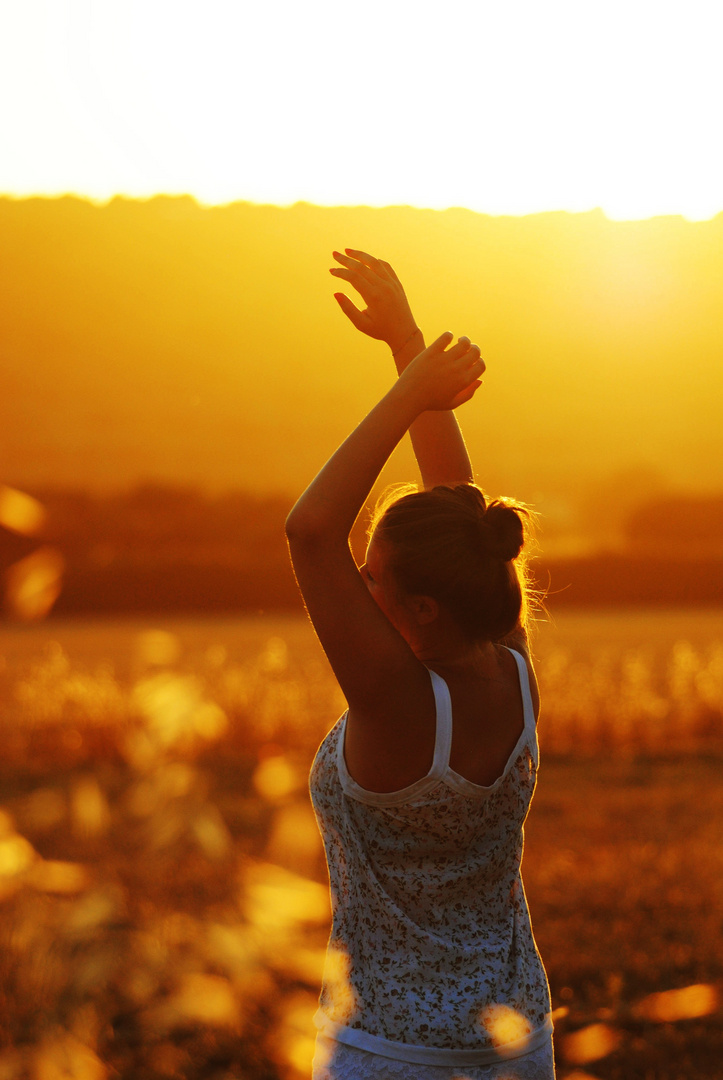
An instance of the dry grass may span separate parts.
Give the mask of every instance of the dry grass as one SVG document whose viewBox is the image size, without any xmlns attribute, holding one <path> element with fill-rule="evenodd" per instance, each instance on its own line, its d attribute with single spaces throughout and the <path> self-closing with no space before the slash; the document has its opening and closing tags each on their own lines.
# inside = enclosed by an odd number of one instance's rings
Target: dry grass
<svg viewBox="0 0 723 1080">
<path fill-rule="evenodd" d="M 328 921 L 324 863 L 306 795 L 306 772 L 314 748 L 343 703 L 307 627 L 292 620 L 229 626 L 185 624 L 169 632 L 127 626 L 77 626 L 0 636 L 0 682 L 6 706 L 0 736 L 0 1078 L 106 1077 L 285 1078 L 308 1077 L 311 1031 Z M 610 644 L 579 624 L 563 639 L 539 639 L 540 668 L 547 704 L 540 785 L 528 828 L 524 876 L 558 1014 L 559 1075 L 696 1080 L 718 1075 L 722 1048 L 718 994 L 723 978 L 723 877 L 719 844 L 723 821 L 719 742 L 723 677 L 721 648 L 708 633 L 684 640 L 622 633 Z"/>
</svg>

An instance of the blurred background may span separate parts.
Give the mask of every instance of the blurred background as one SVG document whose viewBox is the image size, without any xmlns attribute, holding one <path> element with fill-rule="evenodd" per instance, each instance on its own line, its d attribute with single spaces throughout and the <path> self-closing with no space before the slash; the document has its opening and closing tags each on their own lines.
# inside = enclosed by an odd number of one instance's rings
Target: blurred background
<svg viewBox="0 0 723 1080">
<path fill-rule="evenodd" d="M 403 2 L 367 5 L 364 15 L 326 3 L 269 5 L 34 0 L 1 13 L 0 294 L 0 908 L 0 1077 L 195 1077 L 291 1080 L 310 1075 L 315 1006 L 329 920 L 326 873 L 305 784 L 314 749 L 345 706 L 304 614 L 289 565 L 282 524 L 297 495 L 394 378 L 387 348 L 356 333 L 334 303 L 331 250 L 357 246 L 393 263 L 428 341 L 447 328 L 479 342 L 488 367 L 481 392 L 458 412 L 481 486 L 528 502 L 541 516 L 533 570 L 546 599 L 532 630 L 544 701 L 540 787 L 528 826 L 524 869 L 538 943 L 549 970 L 557 1030 L 558 1075 L 564 1078 L 710 1078 L 718 1071 L 723 970 L 723 786 L 723 427 L 720 421 L 723 330 L 723 168 L 714 135 L 721 90 L 713 4 L 523 4 L 510 9 L 453 2 L 432 15 Z M 406 442 L 387 465 L 377 488 L 418 475 Z"/>
</svg>

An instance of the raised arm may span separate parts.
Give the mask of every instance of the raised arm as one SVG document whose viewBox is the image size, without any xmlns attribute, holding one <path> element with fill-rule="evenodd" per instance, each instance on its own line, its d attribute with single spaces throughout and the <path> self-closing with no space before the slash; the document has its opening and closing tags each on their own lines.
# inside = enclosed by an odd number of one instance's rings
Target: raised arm
<svg viewBox="0 0 723 1080">
<path fill-rule="evenodd" d="M 400 633 L 394 628 L 371 597 L 348 548 L 350 530 L 389 455 L 417 417 L 425 411 L 451 410 L 473 396 L 484 368 L 477 347 L 464 338 L 452 346 L 452 334 L 444 334 L 412 361 L 389 391 L 344 442 L 298 500 L 287 520 L 287 533 L 294 570 L 310 616 L 354 715 L 368 715 L 376 722 L 389 720 L 387 711 L 401 708 L 400 689 L 414 684 L 423 696 L 429 694 L 429 678 Z"/>
<path fill-rule="evenodd" d="M 417 325 L 400 281 L 390 264 L 357 249 L 345 249 L 345 253 L 334 252 L 334 258 L 343 265 L 330 270 L 334 276 L 344 279 L 358 291 L 367 306 L 365 310 L 361 310 L 343 293 L 334 294 L 341 308 L 356 328 L 369 336 L 386 342 L 390 347 L 399 375 L 425 347 L 423 334 Z M 459 425 L 453 411 L 423 412 L 410 426 L 410 435 L 425 489 L 440 484 L 452 484 L 473 481 L 472 467 Z"/>
</svg>

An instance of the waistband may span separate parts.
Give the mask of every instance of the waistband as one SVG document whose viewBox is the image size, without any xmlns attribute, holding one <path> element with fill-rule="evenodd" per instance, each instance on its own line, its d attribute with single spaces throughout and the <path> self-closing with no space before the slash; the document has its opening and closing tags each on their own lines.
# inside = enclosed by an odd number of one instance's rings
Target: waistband
<svg viewBox="0 0 723 1080">
<path fill-rule="evenodd" d="M 526 1055 L 545 1045 L 553 1031 L 552 1021 L 549 1015 L 543 1026 L 532 1031 L 529 1035 L 495 1047 L 482 1047 L 475 1049 L 459 1049 L 437 1048 L 393 1041 L 372 1035 L 367 1032 L 333 1023 L 320 1007 L 314 1017 L 314 1024 L 321 1034 L 344 1044 L 387 1058 L 418 1064 L 441 1065 L 483 1065 L 499 1063 Z"/>
</svg>

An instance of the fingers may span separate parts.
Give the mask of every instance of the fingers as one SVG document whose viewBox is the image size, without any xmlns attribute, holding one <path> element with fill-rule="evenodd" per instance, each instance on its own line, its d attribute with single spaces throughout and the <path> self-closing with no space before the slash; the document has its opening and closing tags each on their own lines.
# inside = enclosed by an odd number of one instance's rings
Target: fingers
<svg viewBox="0 0 723 1080">
<path fill-rule="evenodd" d="M 378 259 L 366 252 L 356 249 L 345 248 L 346 256 L 367 267 L 376 273 L 381 278 L 386 279 L 391 276 L 395 280 L 399 281 L 388 263 Z M 334 257 L 342 261 L 341 257 L 335 252 Z"/>
<path fill-rule="evenodd" d="M 330 273 L 334 276 L 345 280 L 357 290 L 368 305 L 375 295 L 374 284 L 355 270 L 341 267 L 335 267 L 330 269 Z"/>
<path fill-rule="evenodd" d="M 475 376 L 483 373 L 486 369 L 485 361 L 481 358 L 479 346 L 470 342 L 468 338 L 460 338 L 454 350 L 450 350 L 450 354 L 458 352 L 457 359 L 465 365 L 474 371 Z"/>
<path fill-rule="evenodd" d="M 383 260 L 380 260 L 381 264 L 392 278 L 401 286 L 401 282 L 393 268 L 389 263 Z"/>
<path fill-rule="evenodd" d="M 361 277 L 371 284 L 376 284 L 380 275 L 362 261 L 340 253 L 336 251 L 332 253 L 334 258 L 350 271 L 355 272 Z"/>
<path fill-rule="evenodd" d="M 482 385 L 481 380 L 476 379 L 467 388 L 457 395 L 456 395 L 451 404 L 451 408 L 455 409 L 471 399 L 474 395 L 478 388 Z"/>
<path fill-rule="evenodd" d="M 428 346 L 428 350 L 444 351 L 452 341 L 454 336 L 451 331 L 446 331 Z"/>
<path fill-rule="evenodd" d="M 469 338 L 465 336 L 460 337 L 454 346 L 447 348 L 453 339 L 453 333 L 446 332 L 434 342 L 432 347 L 441 347 L 442 350 L 446 350 L 445 354 L 448 360 L 455 361 L 463 361 L 467 366 L 482 364 L 481 371 L 485 370 L 484 361 L 481 360 L 479 346 L 470 342 Z"/>
<path fill-rule="evenodd" d="M 343 312 L 350 320 L 357 329 L 364 330 L 366 320 L 365 313 L 360 311 L 346 295 L 342 293 L 334 293 L 334 296 Z"/>
</svg>

